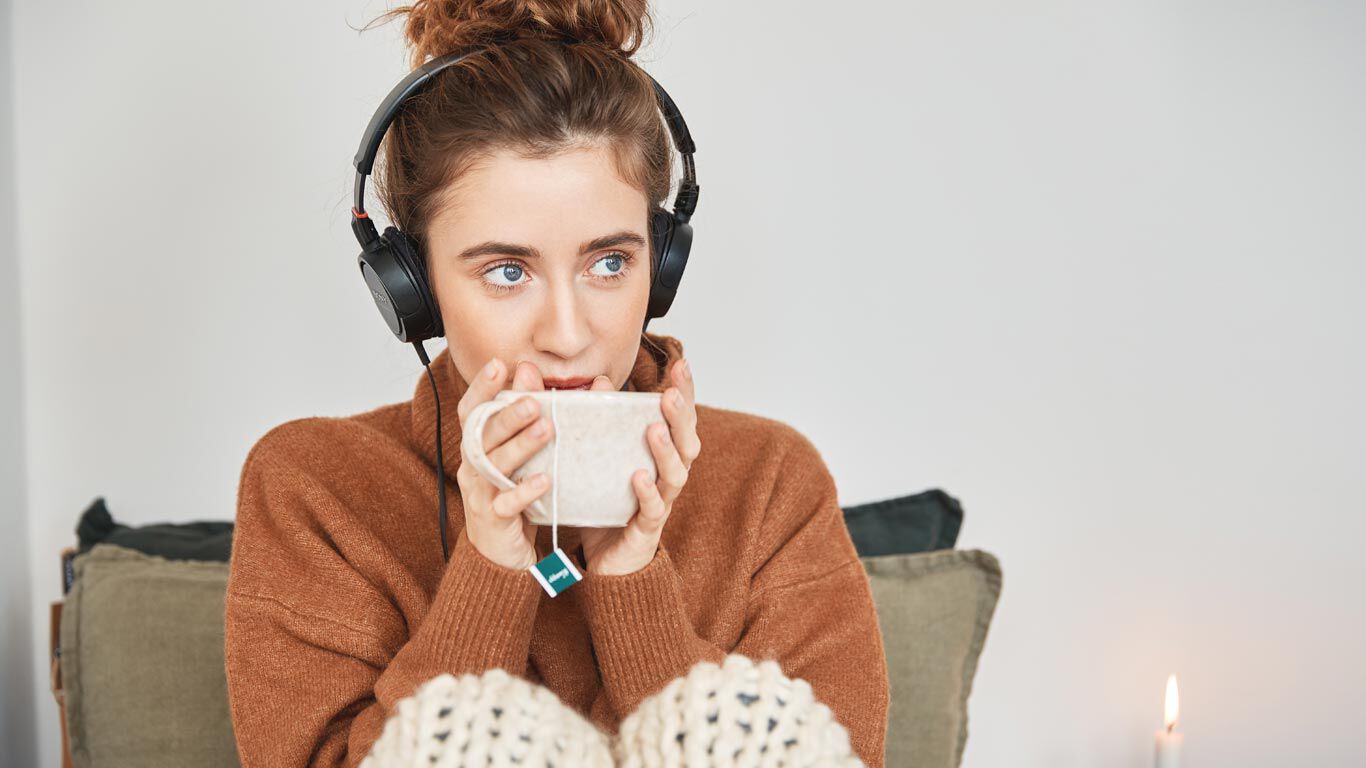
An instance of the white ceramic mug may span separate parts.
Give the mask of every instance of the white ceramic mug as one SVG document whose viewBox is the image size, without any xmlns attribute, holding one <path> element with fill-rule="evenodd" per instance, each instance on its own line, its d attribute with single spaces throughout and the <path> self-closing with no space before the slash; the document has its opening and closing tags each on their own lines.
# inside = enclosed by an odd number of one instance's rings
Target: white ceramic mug
<svg viewBox="0 0 1366 768">
<path fill-rule="evenodd" d="M 657 467 L 647 439 L 647 426 L 657 422 L 668 424 L 661 407 L 662 395 L 656 392 L 635 392 L 576 390 L 503 390 L 471 411 L 464 426 L 461 454 L 482 476 L 501 489 L 512 489 L 527 476 L 543 472 L 550 481 L 548 490 L 530 504 L 524 514 L 532 524 L 589 527 L 625 527 L 637 509 L 638 500 L 630 478 L 638 469 L 646 469 L 651 483 L 657 480 Z M 490 461 L 483 449 L 483 428 L 490 417 L 525 396 L 531 396 L 541 404 L 540 416 L 552 420 L 553 434 L 549 442 L 507 477 Z"/>
</svg>

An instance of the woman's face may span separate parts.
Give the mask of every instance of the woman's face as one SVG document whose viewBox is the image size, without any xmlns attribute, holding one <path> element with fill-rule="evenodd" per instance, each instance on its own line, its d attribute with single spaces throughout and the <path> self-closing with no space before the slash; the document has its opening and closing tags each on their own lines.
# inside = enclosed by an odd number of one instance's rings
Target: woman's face
<svg viewBox="0 0 1366 768">
<path fill-rule="evenodd" d="M 453 362 L 467 383 L 492 356 L 500 358 L 510 373 L 524 360 L 535 365 L 545 379 L 591 378 L 604 373 L 618 390 L 626 383 L 637 356 L 649 295 L 648 202 L 643 192 L 619 179 L 606 146 L 570 150 L 545 159 L 525 159 L 508 150 L 491 154 L 461 177 L 427 233 L 428 265 Z"/>
</svg>

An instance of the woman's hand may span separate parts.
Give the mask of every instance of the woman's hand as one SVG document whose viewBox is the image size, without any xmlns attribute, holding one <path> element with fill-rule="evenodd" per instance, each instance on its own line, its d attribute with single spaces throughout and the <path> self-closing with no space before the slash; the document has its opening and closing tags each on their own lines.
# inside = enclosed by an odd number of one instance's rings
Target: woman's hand
<svg viewBox="0 0 1366 768">
<path fill-rule="evenodd" d="M 487 480 L 468 461 L 462 461 L 456 474 L 463 502 L 466 534 L 472 545 L 489 560 L 509 568 L 524 569 L 536 563 L 535 525 L 526 520 L 523 511 L 550 488 L 544 472 L 525 478 L 514 489 L 502 490 Z M 554 427 L 548 417 L 540 417 L 540 404 L 529 395 L 496 413 L 485 422 L 483 445 L 488 458 L 505 476 L 509 476 L 550 441 Z M 493 398 L 503 387 L 506 375 L 502 362 L 495 357 L 476 375 L 459 402 L 458 415 L 462 430 L 462 440 L 468 436 L 464 429 L 468 415 L 476 406 Z M 518 365 L 511 389 L 525 391 L 544 389 L 543 381 L 535 365 Z"/>
<path fill-rule="evenodd" d="M 701 443 L 697 435 L 693 381 L 685 359 L 679 360 L 669 370 L 669 380 L 674 384 L 662 393 L 661 405 L 667 423 L 650 425 L 646 436 L 658 468 L 656 484 L 648 481 L 648 470 L 642 469 L 633 474 L 632 481 L 639 503 L 639 508 L 624 528 L 582 528 L 581 537 L 588 572 L 602 575 L 620 575 L 635 572 L 650 563 L 655 555 L 662 530 L 674 502 L 687 480 L 690 467 L 700 451 Z M 598 376 L 591 389 L 615 389 L 605 376 Z"/>
</svg>

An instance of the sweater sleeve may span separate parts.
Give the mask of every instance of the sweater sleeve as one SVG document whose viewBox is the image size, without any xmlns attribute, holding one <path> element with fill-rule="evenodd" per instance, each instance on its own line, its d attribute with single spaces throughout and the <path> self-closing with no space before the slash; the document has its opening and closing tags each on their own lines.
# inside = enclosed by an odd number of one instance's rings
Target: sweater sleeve
<svg viewBox="0 0 1366 768">
<path fill-rule="evenodd" d="M 540 590 L 524 571 L 506 568 L 487 559 L 473 547 L 462 528 L 428 607 L 411 628 L 383 585 L 392 575 L 365 572 L 376 560 L 371 550 L 339 548 L 338 541 L 356 541 L 357 529 L 340 536 L 340 528 L 363 525 L 365 518 L 339 501 L 345 495 L 319 481 L 322 476 L 291 457 L 304 451 L 263 449 L 258 442 L 243 467 L 225 610 L 225 656 L 229 705 L 242 766 L 356 766 L 368 752 L 398 700 L 413 693 L 420 683 L 440 673 L 460 674 L 501 667 L 514 674 L 524 674 Z"/>
<path fill-rule="evenodd" d="M 583 580 L 585 609 L 608 699 L 620 717 L 628 715 L 641 701 L 701 660 L 720 663 L 728 652 L 777 660 L 786 675 L 808 681 L 817 699 L 828 706 L 850 735 L 851 745 L 869 768 L 882 768 L 889 702 L 889 685 L 883 643 L 869 582 L 847 530 L 832 477 L 815 447 L 802 434 L 792 431 L 788 449 L 778 471 L 758 535 L 751 545 L 755 564 L 743 635 L 733 649 L 724 649 L 698 636 L 686 613 L 681 578 L 663 543 L 652 561 L 637 573 L 615 576 L 593 576 Z"/>
<path fill-rule="evenodd" d="M 652 561 L 635 573 L 616 575 L 589 574 L 583 581 L 582 602 L 607 699 L 619 720 L 629 715 L 644 698 L 660 689 L 673 678 L 685 675 L 692 666 L 701 661 L 721 662 L 727 654 L 725 650 L 699 636 L 686 613 L 681 580 L 667 549 L 661 541 Z"/>
<path fill-rule="evenodd" d="M 884 646 L 869 579 L 848 532 L 832 475 L 814 446 L 797 432 L 775 485 L 756 549 L 760 562 L 752 580 L 745 629 L 734 651 L 756 659 L 774 658 L 787 676 L 809 681 L 816 699 L 827 705 L 849 734 L 852 748 L 869 768 L 882 768 L 891 696 Z"/>
</svg>

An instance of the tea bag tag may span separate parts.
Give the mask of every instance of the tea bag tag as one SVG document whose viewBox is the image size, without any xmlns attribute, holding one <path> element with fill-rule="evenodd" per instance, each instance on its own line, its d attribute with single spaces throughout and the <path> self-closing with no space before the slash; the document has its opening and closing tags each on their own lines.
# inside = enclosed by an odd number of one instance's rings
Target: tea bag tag
<svg viewBox="0 0 1366 768">
<path fill-rule="evenodd" d="M 553 598 L 581 580 L 582 576 L 561 548 L 556 547 L 553 551 L 539 562 L 529 568 L 532 574 L 548 594 Z"/>
<path fill-rule="evenodd" d="M 532 574 L 549 595 L 553 598 L 581 580 L 582 576 L 558 544 L 558 510 L 557 506 L 558 486 L 552 494 L 552 552 L 529 569 Z M 558 479 L 558 423 L 555 405 L 556 395 L 553 389 L 550 397 L 552 422 L 555 430 L 554 456 L 553 460 L 554 476 Z"/>
</svg>

